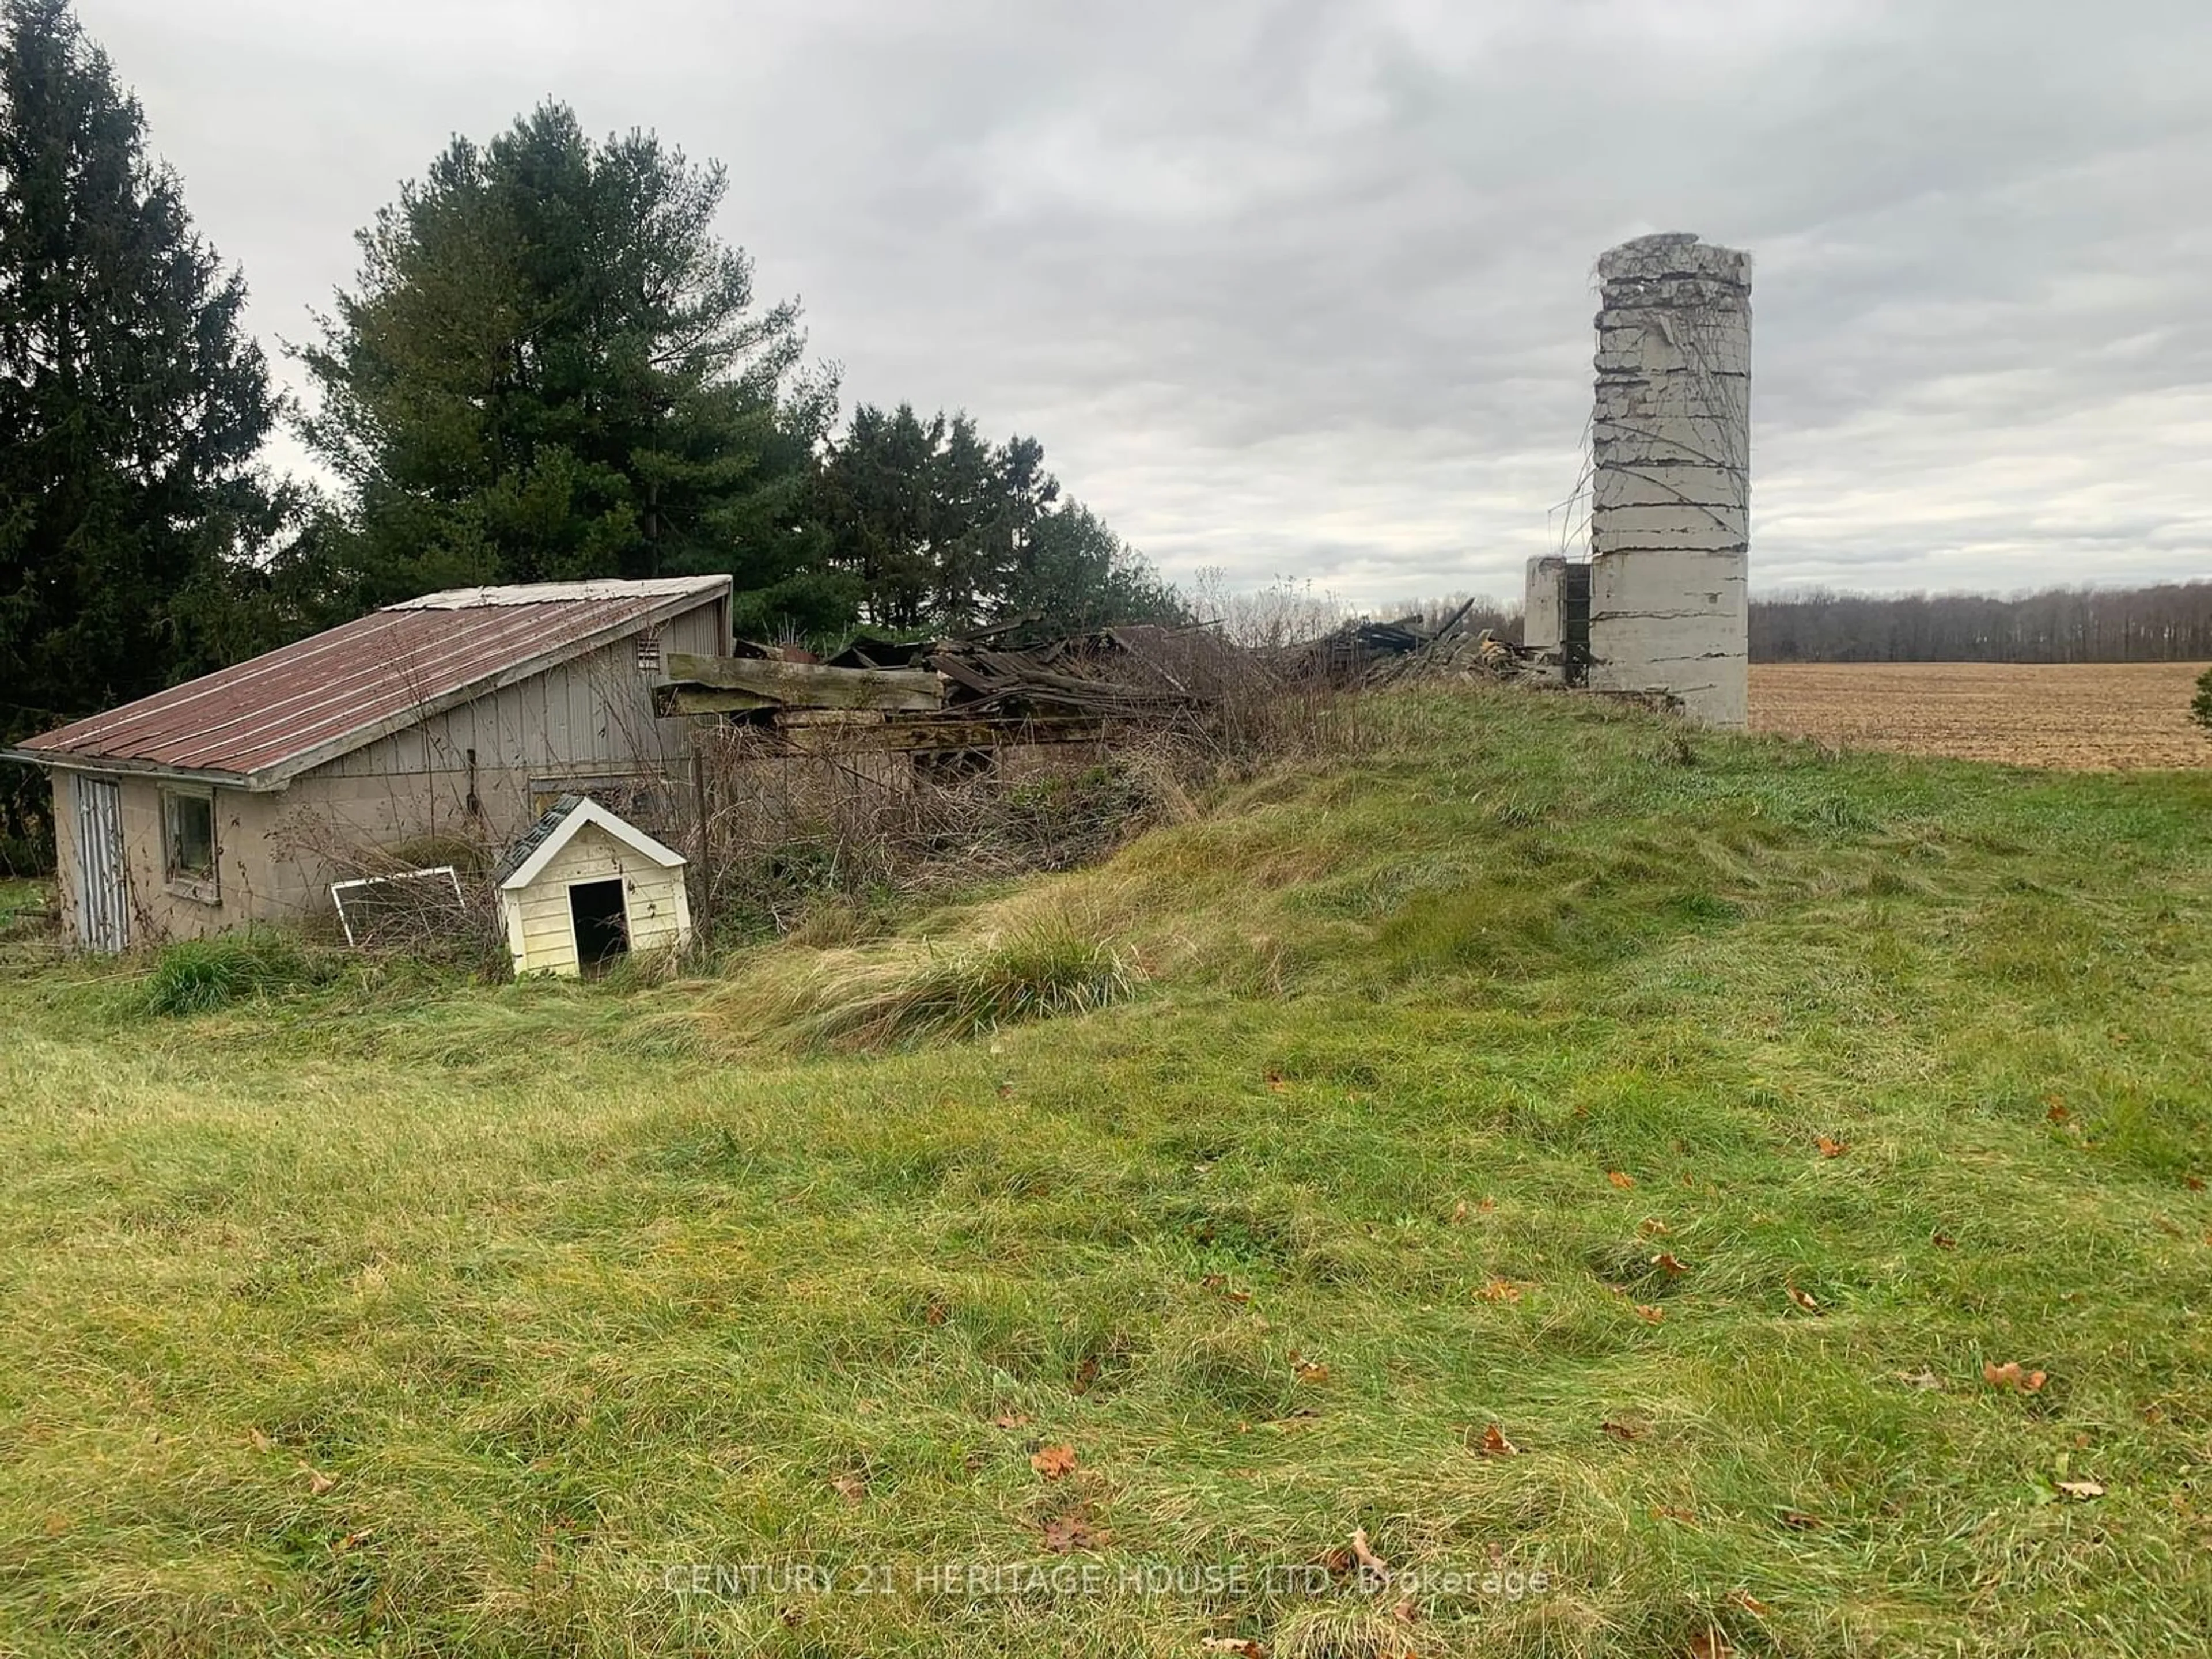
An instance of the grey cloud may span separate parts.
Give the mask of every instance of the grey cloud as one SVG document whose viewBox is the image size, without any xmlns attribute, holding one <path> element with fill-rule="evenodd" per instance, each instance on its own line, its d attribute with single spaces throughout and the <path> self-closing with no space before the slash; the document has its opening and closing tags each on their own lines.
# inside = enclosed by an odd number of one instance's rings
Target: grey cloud
<svg viewBox="0 0 2212 1659">
<path fill-rule="evenodd" d="M 849 400 L 965 405 L 992 430 L 1035 432 L 1066 482 L 1177 575 L 1217 563 L 1245 582 L 1286 574 L 1371 600 L 1463 587 L 1511 592 L 1521 558 L 1559 545 L 1589 401 L 1592 260 L 1603 246 L 1650 228 L 1691 228 L 1755 253 L 1754 581 L 1987 587 L 2203 574 L 2212 544 L 2212 329 L 2196 295 L 2212 247 L 2212 8 L 2187 3 L 1685 0 L 1285 0 L 1080 7 L 957 0 L 937 6 L 520 3 L 300 4 L 295 0 L 80 0 L 85 20 L 144 96 L 155 142 L 183 170 L 194 212 L 253 284 L 257 327 L 295 338 L 354 264 L 349 234 L 456 130 L 485 136 L 545 94 L 567 98 L 595 130 L 645 125 L 731 168 L 727 234 L 755 252 L 763 293 L 803 295 L 817 350 L 842 361 Z"/>
</svg>

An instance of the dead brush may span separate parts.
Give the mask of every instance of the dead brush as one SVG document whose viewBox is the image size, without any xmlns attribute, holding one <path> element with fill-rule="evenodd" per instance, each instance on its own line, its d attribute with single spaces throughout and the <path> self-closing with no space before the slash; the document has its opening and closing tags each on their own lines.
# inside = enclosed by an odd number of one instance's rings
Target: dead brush
<svg viewBox="0 0 2212 1659">
<path fill-rule="evenodd" d="M 301 929 L 312 943 L 343 944 L 345 930 L 329 896 L 330 883 L 367 882 L 368 886 L 352 889 L 345 922 L 352 928 L 351 950 L 371 956 L 419 957 L 489 977 L 499 977 L 508 961 L 497 896 L 488 878 L 501 849 L 481 836 L 446 833 L 381 845 L 362 842 L 356 830 L 324 811 L 293 813 L 281 825 L 279 844 L 287 855 L 320 872 L 321 898 Z M 455 872 L 450 879 L 422 878 L 419 872 L 447 866 Z"/>
<path fill-rule="evenodd" d="M 825 905 L 866 913 L 899 896 L 943 895 L 1032 872 L 1069 870 L 1097 862 L 1149 824 L 1194 816 L 1188 756 L 1163 734 L 1149 733 L 1126 745 L 1077 744 L 1008 769 L 981 752 L 942 758 L 922 767 L 903 754 L 790 755 L 769 732 L 733 726 L 702 738 L 699 750 L 708 804 L 696 914 L 717 930 L 748 933 L 822 930 Z"/>
<path fill-rule="evenodd" d="M 1094 866 L 1145 829 L 1200 817 L 1206 790 L 1281 767 L 1360 752 L 1381 739 L 1362 698 L 1315 678 L 1292 684 L 1255 672 L 1168 722 L 1108 724 L 1097 743 L 1026 744 L 1019 725 L 1006 726 L 1001 748 L 919 757 L 881 750 L 793 749 L 790 733 L 738 724 L 700 734 L 697 749 L 705 808 L 693 912 L 710 933 L 828 935 L 904 897 L 944 896 L 1024 875 Z M 824 916 L 831 900 L 848 915 Z"/>
</svg>

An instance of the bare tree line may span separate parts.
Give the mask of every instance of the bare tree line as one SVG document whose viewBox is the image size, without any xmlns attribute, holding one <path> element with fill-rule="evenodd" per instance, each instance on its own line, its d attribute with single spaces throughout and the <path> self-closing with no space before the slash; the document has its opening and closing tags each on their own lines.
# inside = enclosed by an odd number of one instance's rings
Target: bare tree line
<svg viewBox="0 0 2212 1659">
<path fill-rule="evenodd" d="M 1749 602 L 1749 644 L 1752 660 L 1769 662 L 1938 661 L 2051 663 L 2212 660 L 2212 580 L 2125 588 L 2063 587 L 2010 596 L 1963 594 L 1856 594 L 1818 588 L 1784 591 Z"/>
</svg>

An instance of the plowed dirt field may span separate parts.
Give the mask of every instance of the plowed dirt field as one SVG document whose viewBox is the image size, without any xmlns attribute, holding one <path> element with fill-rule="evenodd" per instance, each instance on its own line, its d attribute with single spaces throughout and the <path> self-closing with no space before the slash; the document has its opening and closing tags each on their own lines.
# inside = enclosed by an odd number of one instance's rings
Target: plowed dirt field
<svg viewBox="0 0 2212 1659">
<path fill-rule="evenodd" d="M 1791 733 L 1845 745 L 2081 770 L 2114 770 L 2212 766 L 2212 736 L 2191 723 L 2187 712 L 2202 664 L 2003 665 L 1924 664 L 1754 665 L 1750 671 L 1751 725 L 1754 730 Z"/>
</svg>

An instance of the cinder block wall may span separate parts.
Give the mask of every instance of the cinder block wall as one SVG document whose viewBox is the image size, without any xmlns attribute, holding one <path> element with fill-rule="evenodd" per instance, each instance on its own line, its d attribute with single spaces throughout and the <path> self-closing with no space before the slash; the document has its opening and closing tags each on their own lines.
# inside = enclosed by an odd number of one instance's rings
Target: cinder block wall
<svg viewBox="0 0 2212 1659">
<path fill-rule="evenodd" d="M 1719 727 L 1747 725 L 1750 293 L 1748 255 L 1680 233 L 1635 239 L 1601 256 L 1592 489 L 1591 686 L 1604 690 L 1664 690 L 1680 698 L 1690 718 Z"/>
</svg>

